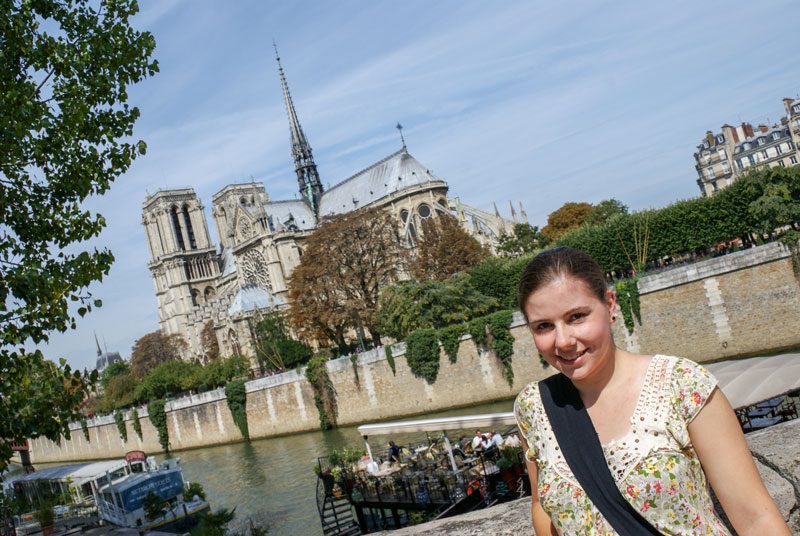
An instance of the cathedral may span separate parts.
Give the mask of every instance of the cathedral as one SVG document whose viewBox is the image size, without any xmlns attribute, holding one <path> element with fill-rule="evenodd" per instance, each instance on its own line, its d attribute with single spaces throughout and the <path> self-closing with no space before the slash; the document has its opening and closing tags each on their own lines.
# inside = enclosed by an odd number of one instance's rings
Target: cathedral
<svg viewBox="0 0 800 536">
<path fill-rule="evenodd" d="M 291 132 L 291 149 L 300 196 L 293 200 L 271 200 L 262 183 L 230 184 L 212 196 L 212 212 L 218 245 L 212 242 L 202 202 L 192 188 L 162 190 L 146 197 L 143 207 L 143 222 L 151 257 L 149 265 L 158 303 L 159 329 L 166 334 L 181 334 L 189 344 L 186 358 L 206 361 L 200 333 L 213 329 L 222 355 L 241 353 L 252 355 L 252 319 L 255 315 L 287 307 L 288 293 L 287 280 L 303 253 L 303 243 L 323 216 L 344 213 L 365 207 L 381 206 L 395 214 L 407 244 L 412 247 L 424 220 L 451 213 L 479 241 L 494 249 L 501 234 L 510 234 L 517 219 L 512 205 L 513 222 L 500 216 L 496 207 L 493 214 L 459 203 L 459 197 L 448 197 L 448 184 L 409 154 L 404 139 L 400 150 L 326 189 L 322 185 L 309 143 L 300 125 L 281 64 L 277 57 L 280 78 Z M 520 204 L 521 220 L 527 218 Z"/>
</svg>

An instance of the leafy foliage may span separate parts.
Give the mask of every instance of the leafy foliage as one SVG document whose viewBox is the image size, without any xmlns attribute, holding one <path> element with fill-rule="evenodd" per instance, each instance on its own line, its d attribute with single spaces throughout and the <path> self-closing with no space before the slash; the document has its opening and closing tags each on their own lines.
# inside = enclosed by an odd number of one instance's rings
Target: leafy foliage
<svg viewBox="0 0 800 536">
<path fill-rule="evenodd" d="M 169 435 L 167 425 L 165 406 L 166 402 L 163 400 L 156 400 L 148 404 L 148 412 L 150 420 L 157 432 L 159 443 L 165 452 L 169 452 Z"/>
<path fill-rule="evenodd" d="M 357 386 L 360 386 L 360 380 L 358 372 L 358 354 L 350 354 L 350 359 L 352 367 L 354 374 L 354 379 Z"/>
<path fill-rule="evenodd" d="M 527 254 L 516 258 L 510 259 L 498 257 L 491 257 L 473 269 L 470 275 L 470 283 L 479 293 L 497 299 L 501 308 L 517 308 L 519 280 L 525 268 L 532 258 L 533 254 Z"/>
<path fill-rule="evenodd" d="M 534 253 L 546 247 L 548 242 L 544 235 L 540 232 L 538 227 L 525 223 L 514 224 L 513 235 L 502 234 L 499 238 L 499 245 L 497 249 L 498 253 L 502 256 L 511 258 L 515 258 L 525 254 Z"/>
<path fill-rule="evenodd" d="M 442 281 L 459 272 L 466 272 L 489 256 L 489 250 L 481 244 L 463 228 L 455 217 L 444 214 L 425 221 L 422 235 L 416 241 L 414 252 L 414 258 L 410 266 L 413 277 L 421 281 L 434 280 Z"/>
<path fill-rule="evenodd" d="M 108 388 L 108 384 L 113 378 L 130 373 L 130 366 L 125 360 L 112 363 L 105 368 L 100 378 L 100 384 L 104 390 Z"/>
<path fill-rule="evenodd" d="M 256 356 L 259 362 L 269 364 L 269 368 L 284 370 L 288 368 L 293 368 L 308 361 L 313 353 L 312 349 L 305 344 L 290 337 L 289 330 L 283 315 L 277 312 L 273 312 L 261 318 L 255 329 L 256 347 Z"/>
<path fill-rule="evenodd" d="M 142 439 L 142 434 L 141 423 L 139 419 L 138 410 L 134 408 L 131 412 L 131 419 L 133 428 L 140 440 Z"/>
<path fill-rule="evenodd" d="M 413 280 L 402 281 L 384 290 L 381 297 L 378 318 L 379 329 L 384 333 L 396 339 L 401 339 L 415 330 L 437 328 L 466 321 L 473 317 L 485 314 L 498 306 L 497 300 L 479 293 L 470 283 L 470 276 L 466 274 L 457 274 L 444 281 L 430 281 L 420 282 Z"/>
<path fill-rule="evenodd" d="M 624 214 L 628 214 L 628 207 L 616 199 L 613 198 L 605 200 L 593 206 L 583 222 L 583 225 L 588 226 L 601 224 L 615 216 Z"/>
<path fill-rule="evenodd" d="M 486 322 L 486 317 L 479 317 L 471 320 L 468 325 L 468 330 L 473 342 L 478 349 L 485 348 L 487 343 Z"/>
<path fill-rule="evenodd" d="M 202 514 L 200 524 L 191 532 L 192 536 L 226 536 L 227 532 L 227 525 L 234 519 L 235 513 L 235 509 L 229 510 L 225 508 L 221 508 L 217 512 L 208 514 Z"/>
<path fill-rule="evenodd" d="M 127 431 L 124 417 L 124 413 L 120 411 L 120 412 L 115 413 L 114 418 L 121 438 L 123 442 L 127 442 Z"/>
<path fill-rule="evenodd" d="M 439 366 L 439 345 L 436 330 L 432 329 L 418 329 L 407 336 L 405 340 L 406 346 L 406 359 L 409 367 L 415 376 L 424 378 L 430 384 L 434 383 L 438 374 Z"/>
<path fill-rule="evenodd" d="M 796 280 L 800 283 L 800 231 L 792 229 L 782 235 L 779 240 L 789 251 L 794 275 Z"/>
<path fill-rule="evenodd" d="M 199 482 L 193 481 L 184 489 L 183 494 L 183 500 L 186 502 L 192 501 L 194 496 L 198 496 L 200 499 L 205 500 L 206 498 L 206 494 L 202 486 Z"/>
<path fill-rule="evenodd" d="M 510 325 L 513 319 L 513 313 L 510 311 L 499 311 L 489 316 L 487 323 L 490 332 L 493 338 L 492 348 L 500 359 L 505 369 L 506 380 L 511 387 L 513 383 L 514 376 L 511 364 L 513 352 L 513 346 L 514 338 L 510 331 Z"/>
<path fill-rule="evenodd" d="M 138 11 L 135 1 L 109 2 L 101 8 L 86 0 L 42 0 L 34 2 L 6 2 L 0 15 L 0 193 L 0 303 L 4 304 L 0 313 L 0 437 L 18 440 L 43 436 L 58 442 L 60 434 L 69 437 L 68 423 L 79 418 L 78 407 L 96 379 L 96 374 L 87 377 L 71 370 L 63 361 L 56 365 L 45 360 L 40 351 L 24 349 L 48 341 L 49 333 L 77 327 L 76 318 L 101 305 L 100 300 L 92 300 L 87 287 L 107 275 L 114 256 L 107 250 L 86 251 L 74 246 L 97 236 L 106 225 L 103 216 L 82 209 L 81 204 L 89 195 L 102 195 L 145 149 L 144 142 L 119 142 L 130 137 L 139 110 L 126 104 L 128 86 L 157 71 L 157 64 L 150 59 L 155 44 L 151 34 L 132 30 L 128 19 Z M 0 469 L 4 468 L 11 456 L 10 445 L 0 443 Z M 70 312 L 70 303 L 78 307 Z"/>
<path fill-rule="evenodd" d="M 90 437 L 87 422 L 85 418 L 81 418 L 80 421 L 82 431 L 85 438 L 88 443 L 90 441 Z"/>
<path fill-rule="evenodd" d="M 139 386 L 139 382 L 132 374 L 128 373 L 114 377 L 109 382 L 102 397 L 98 401 L 97 410 L 101 412 L 110 412 L 117 408 L 127 407 L 133 404 L 137 399 L 137 389 Z"/>
<path fill-rule="evenodd" d="M 246 441 L 249 441 L 249 432 L 246 408 L 246 389 L 244 380 L 234 380 L 225 385 L 225 392 L 228 406 L 231 412 L 233 419 Z"/>
<path fill-rule="evenodd" d="M 41 502 L 34 515 L 36 519 L 39 523 L 41 528 L 51 527 L 54 525 L 56 516 L 53 504 L 51 501 L 46 499 Z"/>
<path fill-rule="evenodd" d="M 146 496 L 142 498 L 142 505 L 144 508 L 147 521 L 154 521 L 166 512 L 168 506 L 168 502 L 152 491 L 149 491 Z"/>
<path fill-rule="evenodd" d="M 584 202 L 577 203 L 573 202 L 568 202 L 548 216 L 547 225 L 540 231 L 549 242 L 551 242 L 571 230 L 579 228 L 592 210 L 592 205 Z"/>
<path fill-rule="evenodd" d="M 290 321 L 300 335 L 331 341 L 344 348 L 344 333 L 349 328 L 365 327 L 373 341 L 379 340 L 375 317 L 381 290 L 393 282 L 403 267 L 405 255 L 395 220 L 386 210 L 376 207 L 334 216 L 326 216 L 304 243 L 305 249 L 299 265 L 294 269 L 289 282 L 290 296 Z"/>
<path fill-rule="evenodd" d="M 439 329 L 437 332 L 438 337 L 451 363 L 455 364 L 457 360 L 457 355 L 460 344 L 460 338 L 468 332 L 468 325 L 464 323 L 456 324 Z"/>
<path fill-rule="evenodd" d="M 634 317 L 641 324 L 640 306 L 637 282 L 638 278 L 633 278 L 619 281 L 616 285 L 616 292 L 617 302 L 619 306 L 628 332 L 632 334 L 635 328 Z"/>
<path fill-rule="evenodd" d="M 336 394 L 327 371 L 326 363 L 330 359 L 331 355 L 330 350 L 326 349 L 322 349 L 314 355 L 305 368 L 305 375 L 311 386 L 314 392 L 314 400 L 319 414 L 320 426 L 322 430 L 327 430 L 336 426 L 337 408 Z"/>
<path fill-rule="evenodd" d="M 133 347 L 130 364 L 131 370 L 135 377 L 142 378 L 152 369 L 166 362 L 181 359 L 183 353 L 187 347 L 186 341 L 179 334 L 165 335 L 160 330 L 145 335 L 136 341 Z"/>
<path fill-rule="evenodd" d="M 765 231 L 773 232 L 779 226 L 797 223 L 796 203 L 800 200 L 800 169 L 795 166 L 788 168 L 756 169 L 739 178 L 732 184 L 711 197 L 680 201 L 661 209 L 615 216 L 600 225 L 586 226 L 561 236 L 555 243 L 581 249 L 593 257 L 605 271 L 624 270 L 630 265 L 626 252 L 636 251 L 636 231 L 646 227 L 649 231 L 646 261 L 674 257 L 726 243 L 739 238 L 746 244 L 751 242 L 751 233 Z"/>
<path fill-rule="evenodd" d="M 141 381 L 136 390 L 135 396 L 136 400 L 143 401 L 154 400 L 175 394 L 193 387 L 194 382 L 202 368 L 199 364 L 177 360 L 172 360 L 159 365 L 151 370 Z"/>
</svg>

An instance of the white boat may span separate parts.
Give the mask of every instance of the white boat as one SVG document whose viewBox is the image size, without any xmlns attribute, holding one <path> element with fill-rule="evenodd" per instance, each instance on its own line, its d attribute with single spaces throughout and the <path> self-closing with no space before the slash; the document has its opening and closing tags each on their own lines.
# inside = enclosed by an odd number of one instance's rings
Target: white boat
<svg viewBox="0 0 800 536">
<path fill-rule="evenodd" d="M 210 513 L 209 503 L 196 495 L 188 500 L 184 500 L 185 483 L 180 466 L 180 458 L 167 459 L 158 466 L 154 457 L 146 457 L 141 451 L 132 451 L 125 459 L 55 467 L 37 471 L 16 480 L 14 486 L 16 492 L 25 494 L 31 502 L 44 490 L 57 495 L 69 494 L 73 503 L 84 508 L 91 503 L 95 504 L 98 517 L 119 527 L 142 529 L 156 529 L 163 531 L 183 531 L 199 521 L 199 515 Z M 159 515 L 148 517 L 142 502 L 151 491 L 161 499 L 164 507 Z"/>
</svg>

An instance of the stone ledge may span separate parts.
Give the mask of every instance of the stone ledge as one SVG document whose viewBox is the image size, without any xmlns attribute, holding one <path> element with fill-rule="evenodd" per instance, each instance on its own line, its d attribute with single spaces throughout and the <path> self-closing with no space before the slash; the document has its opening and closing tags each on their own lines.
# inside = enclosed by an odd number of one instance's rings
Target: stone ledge
<svg viewBox="0 0 800 536">
<path fill-rule="evenodd" d="M 641 295 L 692 282 L 716 276 L 757 265 L 775 261 L 788 257 L 789 253 L 788 249 L 779 242 L 774 242 L 684 266 L 670 269 L 661 273 L 642 277 L 638 282 L 637 286 Z"/>
</svg>

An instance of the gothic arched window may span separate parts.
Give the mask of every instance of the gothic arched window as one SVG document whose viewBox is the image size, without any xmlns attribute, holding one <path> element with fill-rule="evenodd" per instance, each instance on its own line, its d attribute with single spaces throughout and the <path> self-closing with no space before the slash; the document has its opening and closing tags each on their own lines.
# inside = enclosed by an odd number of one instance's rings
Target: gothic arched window
<svg viewBox="0 0 800 536">
<path fill-rule="evenodd" d="M 186 249 L 182 234 L 181 227 L 178 214 L 178 206 L 173 206 L 171 210 L 171 214 L 172 218 L 174 231 L 176 238 L 176 244 L 181 251 Z"/>
<path fill-rule="evenodd" d="M 197 247 L 190 216 L 188 206 L 184 205 L 182 210 L 184 221 L 185 226 L 189 240 L 189 244 L 191 249 L 197 249 Z"/>
</svg>

